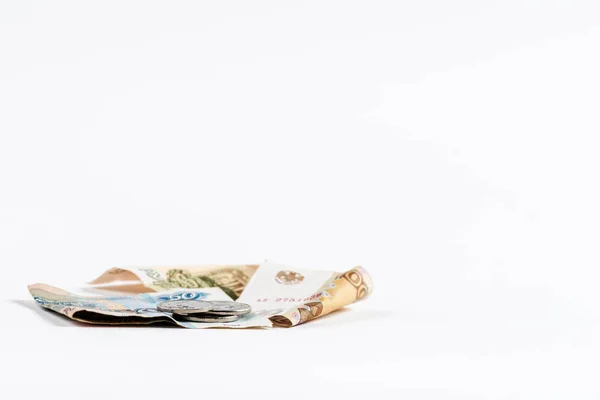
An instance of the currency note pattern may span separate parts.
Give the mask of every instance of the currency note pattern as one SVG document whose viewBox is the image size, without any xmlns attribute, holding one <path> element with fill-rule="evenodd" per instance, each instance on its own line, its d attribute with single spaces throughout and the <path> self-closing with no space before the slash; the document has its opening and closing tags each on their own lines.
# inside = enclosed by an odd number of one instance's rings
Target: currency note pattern
<svg viewBox="0 0 600 400">
<path fill-rule="evenodd" d="M 237 299 L 244 289 L 252 275 L 248 271 L 253 271 L 248 268 L 240 269 L 242 268 L 223 267 L 207 271 L 193 272 L 186 269 L 169 269 L 163 274 L 156 270 L 151 268 L 139 269 L 152 279 L 151 286 L 164 290 L 176 288 L 198 288 L 219 287 L 233 299 Z"/>
</svg>

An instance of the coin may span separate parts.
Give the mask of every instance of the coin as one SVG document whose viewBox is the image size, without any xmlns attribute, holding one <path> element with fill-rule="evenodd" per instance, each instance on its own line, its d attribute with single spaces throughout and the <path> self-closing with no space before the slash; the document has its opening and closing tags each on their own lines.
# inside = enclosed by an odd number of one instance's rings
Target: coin
<svg viewBox="0 0 600 400">
<path fill-rule="evenodd" d="M 230 316 L 235 315 L 243 315 L 249 313 L 251 310 L 251 306 L 247 304 L 238 302 L 230 301 L 211 301 L 213 307 L 209 310 L 205 314 Z"/>
<path fill-rule="evenodd" d="M 237 321 L 241 317 L 238 315 L 220 316 L 214 315 L 210 315 L 205 313 L 189 314 L 181 314 L 177 312 L 174 312 L 173 315 L 174 318 L 179 320 L 191 322 L 216 323 L 232 322 Z"/>
<path fill-rule="evenodd" d="M 199 313 L 207 311 L 213 308 L 213 304 L 211 302 L 198 300 L 169 300 L 171 301 L 160 302 L 156 307 L 158 311 L 171 313 L 176 312 L 180 314 L 193 313 Z"/>
</svg>

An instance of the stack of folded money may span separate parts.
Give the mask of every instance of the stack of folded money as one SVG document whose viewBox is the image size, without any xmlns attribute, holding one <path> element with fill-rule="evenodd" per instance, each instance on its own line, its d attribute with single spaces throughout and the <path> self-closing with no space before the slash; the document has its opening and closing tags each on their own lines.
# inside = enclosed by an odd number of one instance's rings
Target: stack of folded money
<svg viewBox="0 0 600 400">
<path fill-rule="evenodd" d="M 113 325 L 166 323 L 193 329 L 220 328 L 253 328 L 292 327 L 314 320 L 355 302 L 366 299 L 372 292 L 373 284 L 370 275 L 359 266 L 342 273 L 329 270 L 311 270 L 291 267 L 266 261 L 260 264 L 226 265 L 213 265 L 189 267 L 112 268 L 88 284 L 69 292 L 49 285 L 39 283 L 27 286 L 33 298 L 40 306 L 54 311 L 76 321 L 92 324 Z"/>
<path fill-rule="evenodd" d="M 251 312 L 251 306 L 247 304 L 233 301 L 212 301 L 190 300 L 173 300 L 160 303 L 155 307 L 161 312 L 171 313 L 176 320 L 193 322 L 206 323 L 231 322 L 237 321 L 241 316 Z"/>
</svg>

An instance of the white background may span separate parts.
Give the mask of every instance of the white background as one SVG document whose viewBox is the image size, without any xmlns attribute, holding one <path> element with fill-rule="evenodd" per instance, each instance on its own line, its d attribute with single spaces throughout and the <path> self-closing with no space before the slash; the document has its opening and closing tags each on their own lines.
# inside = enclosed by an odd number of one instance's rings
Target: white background
<svg viewBox="0 0 600 400">
<path fill-rule="evenodd" d="M 10 398 L 81 399 L 205 397 L 284 398 L 358 398 L 379 393 L 382 398 L 429 399 L 596 399 L 600 397 L 600 290 L 600 191 L 598 186 L 600 115 L 600 9 L 596 1 L 285 1 L 116 1 L 3 1 L 0 5 L 0 257 L 2 302 L 1 353 L 3 393 L 17 393 Z M 36 308 L 26 290 L 26 284 L 86 282 L 112 266 L 260 262 L 266 258 L 295 266 L 344 270 L 360 263 L 372 273 L 376 291 L 366 302 L 298 328 L 266 331 L 192 331 L 158 328 L 104 328 L 81 326 Z"/>
</svg>

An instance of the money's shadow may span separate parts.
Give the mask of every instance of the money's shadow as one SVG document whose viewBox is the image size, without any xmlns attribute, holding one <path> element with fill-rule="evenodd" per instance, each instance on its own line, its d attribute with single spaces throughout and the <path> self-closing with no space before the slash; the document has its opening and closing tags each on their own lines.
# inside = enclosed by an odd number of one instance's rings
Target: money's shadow
<svg viewBox="0 0 600 400">
<path fill-rule="evenodd" d="M 115 327 L 111 325 L 89 324 L 70 319 L 66 316 L 40 306 L 34 300 L 18 300 L 12 299 L 11 302 L 28 309 L 36 313 L 46 321 L 55 326 L 62 327 L 74 327 L 97 328 L 112 328 Z M 165 328 L 182 329 L 175 325 L 163 322 L 157 323 L 150 324 L 136 325 L 133 324 L 121 325 L 121 327 L 138 329 L 143 328 L 147 329 L 156 328 Z"/>
<path fill-rule="evenodd" d="M 32 311 L 54 326 L 65 327 L 80 326 L 84 324 L 71 320 L 66 317 L 55 312 L 44 308 L 39 306 L 35 301 L 31 300 L 14 300 L 10 300 L 12 303 L 17 304 Z"/>
<path fill-rule="evenodd" d="M 293 328 L 311 329 L 331 325 L 342 326 L 357 323 L 362 323 L 367 321 L 371 322 L 380 321 L 392 318 L 397 314 L 384 310 L 363 309 L 359 307 L 344 307 L 323 316 L 314 319 L 298 326 Z"/>
<path fill-rule="evenodd" d="M 388 319 L 394 314 L 384 311 L 377 311 L 351 307 L 336 310 L 328 314 L 302 324 L 293 328 L 311 329 L 331 325 L 347 325 L 360 322 Z M 58 327 L 76 327 L 99 328 L 111 328 L 114 327 L 110 325 L 88 324 L 73 320 L 63 315 L 39 306 L 34 300 L 20 300 L 12 299 L 11 302 L 25 308 L 38 315 L 47 322 Z M 182 329 L 175 325 L 167 323 L 155 323 L 146 325 L 121 325 L 122 328 L 130 328 L 143 329 L 161 328 Z M 254 329 L 246 328 L 239 331 L 247 331 Z"/>
</svg>

